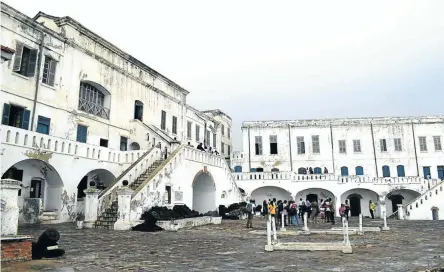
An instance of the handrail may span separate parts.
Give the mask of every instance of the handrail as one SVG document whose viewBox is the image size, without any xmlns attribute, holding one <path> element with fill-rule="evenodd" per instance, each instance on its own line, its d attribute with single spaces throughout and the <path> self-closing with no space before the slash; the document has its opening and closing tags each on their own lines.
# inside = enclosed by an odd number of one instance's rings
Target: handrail
<svg viewBox="0 0 444 272">
<path fill-rule="evenodd" d="M 146 152 L 138 159 L 127 168 L 117 177 L 115 179 L 109 186 L 99 193 L 99 198 L 101 197 L 109 191 L 113 186 L 119 182 L 122 177 L 123 177 L 130 171 L 142 160 L 156 148 L 158 147 L 153 147 Z"/>
<path fill-rule="evenodd" d="M 159 171 L 165 167 L 179 152 L 181 150 L 185 147 L 185 145 L 181 145 L 165 160 L 153 171 L 152 172 L 139 187 L 135 189 L 132 195 L 132 198 L 136 196 L 155 176 L 159 173 Z"/>
<path fill-rule="evenodd" d="M 424 192 L 419 196 L 404 206 L 402 207 L 405 208 L 406 208 L 407 213 L 408 211 L 407 207 L 411 205 L 415 202 L 419 200 L 425 195 L 429 193 L 435 189 L 435 188 L 444 183 L 444 180 L 439 181 L 438 179 L 439 182 L 429 189 Z"/>
</svg>

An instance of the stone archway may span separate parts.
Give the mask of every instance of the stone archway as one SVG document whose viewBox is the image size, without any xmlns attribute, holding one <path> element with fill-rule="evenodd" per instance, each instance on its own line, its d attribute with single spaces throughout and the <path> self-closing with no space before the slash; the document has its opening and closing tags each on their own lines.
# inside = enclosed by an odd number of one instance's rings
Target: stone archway
<svg viewBox="0 0 444 272">
<path fill-rule="evenodd" d="M 16 163 L 7 170 L 2 176 L 2 178 L 9 178 L 21 181 L 23 189 L 19 190 L 18 205 L 21 208 L 20 221 L 26 223 L 34 223 L 38 218 L 39 214 L 45 211 L 50 212 L 54 212 L 59 215 L 62 208 L 62 196 L 64 185 L 62 180 L 59 174 L 53 166 L 46 162 L 38 159 L 27 159 Z M 32 209 L 35 214 L 30 214 Z M 29 209 L 26 207 L 32 207 Z"/>
<path fill-rule="evenodd" d="M 401 188 L 403 189 L 396 189 L 387 194 L 385 199 L 386 203 L 387 213 L 388 216 L 395 212 L 398 208 L 397 205 L 399 204 L 404 205 L 411 202 L 413 200 L 421 195 L 419 192 L 409 189 Z"/>
<path fill-rule="evenodd" d="M 84 201 L 85 195 L 84 190 L 90 188 L 90 183 L 94 180 L 97 189 L 103 190 L 109 186 L 114 181 L 116 177 L 108 170 L 104 169 L 95 169 L 88 172 L 79 182 L 77 186 L 77 200 L 76 209 L 77 213 L 84 210 Z"/>
<path fill-rule="evenodd" d="M 213 211 L 216 210 L 216 186 L 213 177 L 210 172 L 206 171 L 199 171 L 194 178 L 192 186 L 193 190 L 193 194 L 192 209 L 197 211 L 200 213 L 205 213 L 209 211 Z"/>
<path fill-rule="evenodd" d="M 434 206 L 431 208 L 432 214 L 432 220 L 439 220 L 439 208 Z"/>
<path fill-rule="evenodd" d="M 311 202 L 316 201 L 320 204 L 319 202 L 326 199 L 331 198 L 332 200 L 336 200 L 334 194 L 330 191 L 325 189 L 319 188 L 308 188 L 297 193 L 296 196 L 296 201 L 300 201 L 300 199 L 304 200 L 308 200 L 307 199 Z M 335 204 L 338 205 L 338 203 Z"/>
<path fill-rule="evenodd" d="M 129 150 L 140 150 L 140 145 L 136 142 L 132 142 L 129 147 Z"/>
<path fill-rule="evenodd" d="M 256 203 L 261 203 L 265 200 L 273 199 L 274 198 L 277 200 L 289 200 L 291 196 L 290 192 L 282 188 L 275 186 L 263 186 L 265 187 L 260 187 L 252 191 L 251 195 L 251 199 L 255 199 Z"/>
<path fill-rule="evenodd" d="M 341 203 L 345 203 L 346 200 L 348 200 L 350 207 L 350 212 L 351 216 L 359 216 L 360 212 L 364 216 L 370 216 L 369 204 L 370 200 L 376 204 L 378 200 L 378 194 L 374 191 L 368 189 L 362 188 L 356 188 L 354 189 L 348 190 L 342 194 L 340 199 Z"/>
</svg>

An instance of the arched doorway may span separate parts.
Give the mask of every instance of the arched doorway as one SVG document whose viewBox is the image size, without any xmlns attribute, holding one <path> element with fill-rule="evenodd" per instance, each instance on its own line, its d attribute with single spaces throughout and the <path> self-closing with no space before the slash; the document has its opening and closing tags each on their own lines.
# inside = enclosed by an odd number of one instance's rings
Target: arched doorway
<svg viewBox="0 0 444 272">
<path fill-rule="evenodd" d="M 256 203 L 261 203 L 265 200 L 276 198 L 276 200 L 289 200 L 291 196 L 290 192 L 282 188 L 274 186 L 265 186 L 256 189 L 252 191 L 251 195 L 251 199 L 255 199 Z"/>
<path fill-rule="evenodd" d="M 308 194 L 306 197 L 306 201 L 307 199 L 310 203 L 315 201 L 318 202 L 318 198 L 317 194 Z"/>
<path fill-rule="evenodd" d="M 26 159 L 15 164 L 8 169 L 2 176 L 2 178 L 9 178 L 21 181 L 23 189 L 19 190 L 18 205 L 22 210 L 24 206 L 29 205 L 33 206 L 37 204 L 44 209 L 42 211 L 55 212 L 59 215 L 62 206 L 61 195 L 62 195 L 64 186 L 59 174 L 54 167 L 45 161 L 37 159 Z M 38 213 L 40 211 L 34 208 L 34 211 Z"/>
<path fill-rule="evenodd" d="M 350 212 L 351 216 L 359 216 L 360 212 L 364 217 L 370 217 L 369 204 L 370 199 L 373 203 L 377 203 L 379 199 L 378 194 L 374 191 L 368 189 L 360 188 L 348 190 L 341 195 L 340 203 L 345 203 L 346 200 L 348 200 L 350 207 Z"/>
<path fill-rule="evenodd" d="M 386 200 L 387 216 L 389 216 L 393 213 L 397 211 L 398 207 L 397 205 L 399 204 L 403 205 L 409 203 L 419 196 L 420 196 L 420 193 L 416 191 L 408 189 L 398 189 L 390 192 L 386 195 Z"/>
<path fill-rule="evenodd" d="M 132 142 L 129 147 L 129 150 L 140 150 L 140 145 L 136 142 Z"/>
<path fill-rule="evenodd" d="M 80 181 L 77 186 L 77 199 L 76 212 L 80 212 L 84 210 L 84 200 L 85 196 L 84 190 L 90 188 L 90 183 L 94 180 L 97 189 L 103 190 L 109 186 L 115 180 L 115 176 L 109 171 L 105 169 L 96 169 L 87 173 Z"/>
<path fill-rule="evenodd" d="M 306 200 L 308 199 L 310 202 L 317 201 L 318 203 L 322 200 L 320 199 L 324 200 L 330 198 L 335 201 L 335 197 L 334 194 L 330 191 L 325 189 L 319 188 L 310 188 L 299 192 L 296 195 L 296 201 L 297 201 L 301 200 L 299 199 Z M 340 203 L 336 203 L 337 205 Z"/>
<path fill-rule="evenodd" d="M 363 198 L 360 194 L 354 193 L 352 194 L 351 194 L 346 198 L 349 200 L 350 210 L 350 215 L 353 216 L 359 216 L 359 215 L 361 212 L 361 199 L 363 199 Z"/>
<path fill-rule="evenodd" d="M 216 208 L 216 188 L 214 180 L 212 176 L 209 172 L 205 171 L 200 171 L 195 177 L 193 181 L 193 202 L 192 209 L 197 211 L 200 213 L 205 213 L 209 211 L 214 211 Z"/>
<path fill-rule="evenodd" d="M 432 214 L 432 220 L 439 220 L 439 209 L 437 207 L 433 207 L 431 208 Z"/>
<path fill-rule="evenodd" d="M 398 204 L 400 204 L 402 205 L 404 197 L 401 195 L 390 195 L 392 196 L 388 197 L 391 201 L 392 205 L 392 211 L 393 213 L 397 211 L 398 209 Z"/>
</svg>

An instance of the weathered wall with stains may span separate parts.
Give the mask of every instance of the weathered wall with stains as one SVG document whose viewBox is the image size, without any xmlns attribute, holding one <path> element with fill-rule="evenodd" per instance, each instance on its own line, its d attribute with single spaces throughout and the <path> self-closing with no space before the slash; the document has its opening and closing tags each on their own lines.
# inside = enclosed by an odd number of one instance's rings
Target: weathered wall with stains
<svg viewBox="0 0 444 272">
<path fill-rule="evenodd" d="M 438 172 L 437 167 L 444 165 L 444 154 L 442 150 L 436 150 L 433 137 L 439 136 L 442 146 L 444 142 L 444 117 L 421 117 L 423 118 L 374 120 L 371 128 L 370 120 L 356 121 L 351 119 L 347 124 L 347 119 L 334 122 L 331 128 L 328 121 L 313 123 L 300 121 L 293 123 L 284 121 L 250 122 L 245 122 L 242 129 L 243 135 L 243 159 L 237 158 L 232 165 L 233 169 L 236 165 L 242 166 L 244 173 L 249 171 L 249 159 L 248 152 L 251 151 L 251 168 L 263 167 L 265 171 L 270 171 L 274 166 L 281 171 L 291 171 L 290 152 L 293 166 L 292 170 L 296 172 L 301 167 L 318 167 L 322 168 L 326 167 L 330 173 L 341 174 L 341 167 L 347 167 L 349 175 L 356 175 L 356 166 L 363 166 L 364 175 L 383 177 L 382 167 L 386 165 L 390 167 L 390 176 L 397 176 L 397 165 L 404 165 L 406 176 L 423 176 L 423 167 L 431 167 L 431 178 L 438 178 Z M 270 135 L 276 135 L 278 143 L 278 155 L 270 155 L 270 144 L 269 139 Z M 255 155 L 255 136 L 262 136 L 262 155 Z M 305 154 L 298 154 L 297 137 L 304 137 L 305 149 Z M 313 135 L 318 135 L 320 152 L 316 154 L 313 151 L 313 143 L 312 139 Z M 419 137 L 426 137 L 427 151 L 420 151 Z M 339 146 L 339 140 L 346 140 L 346 153 L 340 153 Z M 360 140 L 361 152 L 355 152 L 352 140 Z M 401 139 L 401 151 L 395 151 L 395 138 Z M 381 144 L 382 139 L 386 140 L 387 151 L 382 151 Z"/>
<path fill-rule="evenodd" d="M 217 129 L 216 140 L 217 143 L 222 143 L 216 148 L 220 153 L 225 156 L 230 156 L 232 152 L 232 133 L 231 129 L 232 125 L 232 121 L 230 117 L 221 111 L 219 110 L 209 110 L 204 113 L 210 116 L 220 124 Z M 223 143 L 224 147 L 223 150 L 221 144 Z"/>
</svg>

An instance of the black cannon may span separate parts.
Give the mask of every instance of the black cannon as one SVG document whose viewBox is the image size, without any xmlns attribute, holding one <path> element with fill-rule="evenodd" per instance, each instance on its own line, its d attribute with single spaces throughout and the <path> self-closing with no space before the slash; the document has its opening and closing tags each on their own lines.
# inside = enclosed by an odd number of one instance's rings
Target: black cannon
<svg viewBox="0 0 444 272">
<path fill-rule="evenodd" d="M 43 232 L 41 236 L 38 238 L 37 242 L 32 242 L 32 259 L 52 258 L 59 257 L 65 254 L 65 249 L 58 249 L 58 240 L 60 239 L 60 235 L 56 229 L 50 228 Z"/>
</svg>

